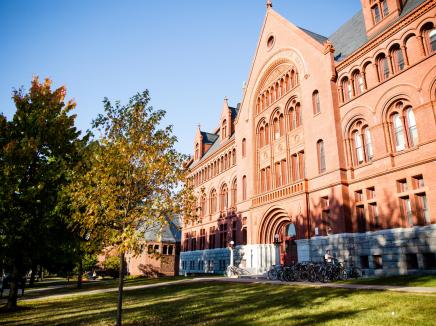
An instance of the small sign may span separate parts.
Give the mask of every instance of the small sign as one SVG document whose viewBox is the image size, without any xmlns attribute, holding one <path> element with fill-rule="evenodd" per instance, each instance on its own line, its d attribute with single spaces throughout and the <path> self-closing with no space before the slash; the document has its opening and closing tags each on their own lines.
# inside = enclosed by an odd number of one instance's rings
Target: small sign
<svg viewBox="0 0 436 326">
<path fill-rule="evenodd" d="M 315 234 L 316 236 L 319 235 L 319 231 L 318 227 L 315 227 Z"/>
</svg>

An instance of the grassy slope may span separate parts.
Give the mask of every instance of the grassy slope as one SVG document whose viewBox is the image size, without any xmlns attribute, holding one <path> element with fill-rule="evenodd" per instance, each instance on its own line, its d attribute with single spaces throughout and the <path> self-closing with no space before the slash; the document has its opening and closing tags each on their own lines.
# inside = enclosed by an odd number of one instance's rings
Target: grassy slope
<svg viewBox="0 0 436 326">
<path fill-rule="evenodd" d="M 436 317 L 436 295 L 426 295 L 395 293 L 376 291 L 356 291 L 340 289 L 318 288 L 309 288 L 293 286 L 279 286 L 260 284 L 202 283 L 198 284 L 175 285 L 152 289 L 125 292 L 124 309 L 124 325 L 203 325 L 207 324 L 220 325 L 310 325 L 317 323 L 332 325 L 432 325 Z M 55 301 L 43 300 L 35 302 L 21 303 L 23 310 L 15 313 L 0 313 L 0 324 L 41 325 L 61 324 L 66 325 L 113 325 L 116 312 L 116 293 L 107 293 L 92 296 L 74 297 Z"/>
</svg>

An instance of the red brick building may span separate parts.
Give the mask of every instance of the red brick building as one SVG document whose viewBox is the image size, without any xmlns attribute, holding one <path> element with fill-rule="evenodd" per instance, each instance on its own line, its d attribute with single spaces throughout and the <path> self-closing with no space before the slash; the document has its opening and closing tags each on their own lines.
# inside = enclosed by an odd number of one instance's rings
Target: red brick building
<svg viewBox="0 0 436 326">
<path fill-rule="evenodd" d="M 181 239 L 180 228 L 180 224 L 179 219 L 174 219 L 169 221 L 166 225 L 157 224 L 148 228 L 144 233 L 143 251 L 138 255 L 134 255 L 130 254 L 126 256 L 127 270 L 128 275 L 147 276 L 151 277 L 160 276 L 171 276 L 178 275 L 179 271 L 180 237 Z"/>
<path fill-rule="evenodd" d="M 241 103 L 232 108 L 225 99 L 217 129 L 210 132 L 197 130 L 189 180 L 194 184 L 199 198 L 199 222 L 184 224 L 182 236 L 181 272 L 222 272 L 229 261 L 228 241 L 235 241 L 236 263 L 259 274 L 277 262 L 275 240 L 279 242 L 278 248 L 281 263 L 321 259 L 328 248 L 343 262 L 356 264 L 368 273 L 405 273 L 423 270 L 432 271 L 436 266 L 436 62 L 436 2 L 431 0 L 361 0 L 363 9 L 330 36 L 326 37 L 295 26 L 273 10 L 271 2 L 267 1 L 267 11 Z"/>
</svg>

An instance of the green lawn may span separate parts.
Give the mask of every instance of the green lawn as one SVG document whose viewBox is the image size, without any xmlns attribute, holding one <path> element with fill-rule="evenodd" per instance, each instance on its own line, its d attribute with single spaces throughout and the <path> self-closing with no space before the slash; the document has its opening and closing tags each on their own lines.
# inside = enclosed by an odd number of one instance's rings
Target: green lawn
<svg viewBox="0 0 436 326">
<path fill-rule="evenodd" d="M 332 325 L 433 325 L 436 317 L 436 295 L 411 294 L 375 291 L 357 291 L 342 289 L 323 288 L 283 285 L 222 283 L 215 282 L 205 283 L 170 285 L 153 289 L 134 290 L 125 292 L 124 309 L 124 325 L 131 325 L 296 325 L 312 325 L 316 323 Z M 0 324 L 11 325 L 15 324 L 24 325 L 113 325 L 116 313 L 116 292 L 96 295 L 71 297 L 61 300 L 43 300 L 20 303 L 22 310 L 14 313 L 0 313 Z"/>
<path fill-rule="evenodd" d="M 66 280 L 58 279 L 54 280 L 49 280 L 36 283 L 34 287 L 25 289 L 24 299 L 33 298 L 37 298 L 41 296 L 55 295 L 73 293 L 78 293 L 92 290 L 118 287 L 118 279 L 106 279 L 95 281 L 84 281 L 81 289 L 77 289 L 76 281 L 67 282 Z M 146 278 L 141 277 L 137 278 L 130 278 L 125 280 L 124 286 L 126 287 L 149 284 L 186 279 L 186 277 L 178 276 L 176 277 Z M 48 290 L 42 289 L 51 286 L 55 286 L 59 288 L 55 288 Z"/>
<path fill-rule="evenodd" d="M 436 275 L 426 275 L 422 276 L 414 275 L 405 275 L 403 276 L 377 277 L 355 279 L 344 281 L 337 282 L 340 283 L 362 284 L 371 285 L 390 285 L 399 286 L 422 287 L 436 287 Z"/>
</svg>

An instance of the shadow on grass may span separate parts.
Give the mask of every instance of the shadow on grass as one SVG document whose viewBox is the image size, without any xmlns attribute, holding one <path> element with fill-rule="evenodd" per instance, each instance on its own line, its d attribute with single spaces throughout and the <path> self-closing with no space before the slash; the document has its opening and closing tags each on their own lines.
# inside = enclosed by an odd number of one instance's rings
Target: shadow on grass
<svg viewBox="0 0 436 326">
<path fill-rule="evenodd" d="M 350 310 L 312 314 L 294 314 L 300 309 L 309 307 L 316 311 L 321 306 L 333 298 L 347 298 L 348 292 L 341 290 L 332 290 L 327 293 L 321 289 L 310 289 L 261 285 L 220 284 L 212 283 L 201 283 L 203 284 L 167 286 L 156 289 L 142 290 L 125 292 L 124 309 L 123 309 L 125 325 L 157 325 L 212 324 L 231 323 L 235 321 L 240 325 L 250 325 L 263 318 L 273 321 L 275 317 L 284 322 L 288 321 L 298 325 L 305 325 L 353 316 L 355 311 Z M 34 308 L 25 313 L 22 312 L 11 314 L 5 324 L 42 324 L 46 325 L 59 324 L 67 325 L 109 324 L 113 323 L 116 315 L 116 292 L 88 297 L 83 297 L 60 301 L 40 302 L 30 305 Z M 282 312 L 294 311 L 288 318 Z"/>
<path fill-rule="evenodd" d="M 365 291 L 353 291 L 342 289 L 310 288 L 290 286 L 279 286 L 260 284 L 211 283 L 183 284 L 131 291 L 126 292 L 124 298 L 123 320 L 125 325 L 197 325 L 201 324 L 252 325 L 311 325 L 319 323 L 329 323 L 334 324 L 352 320 L 360 324 L 369 324 L 373 317 L 378 324 L 396 325 L 381 319 L 388 316 L 384 310 L 381 315 L 380 310 L 392 308 L 383 305 L 404 306 L 399 300 L 408 300 L 410 307 L 404 311 L 404 315 L 410 315 L 412 310 L 420 306 L 430 306 L 436 296 L 408 298 L 395 294 Z M 61 300 L 41 301 L 25 304 L 32 309 L 2 316 L 2 322 L 6 325 L 18 324 L 23 325 L 113 325 L 116 314 L 116 292 L 83 297 L 72 297 Z"/>
</svg>

